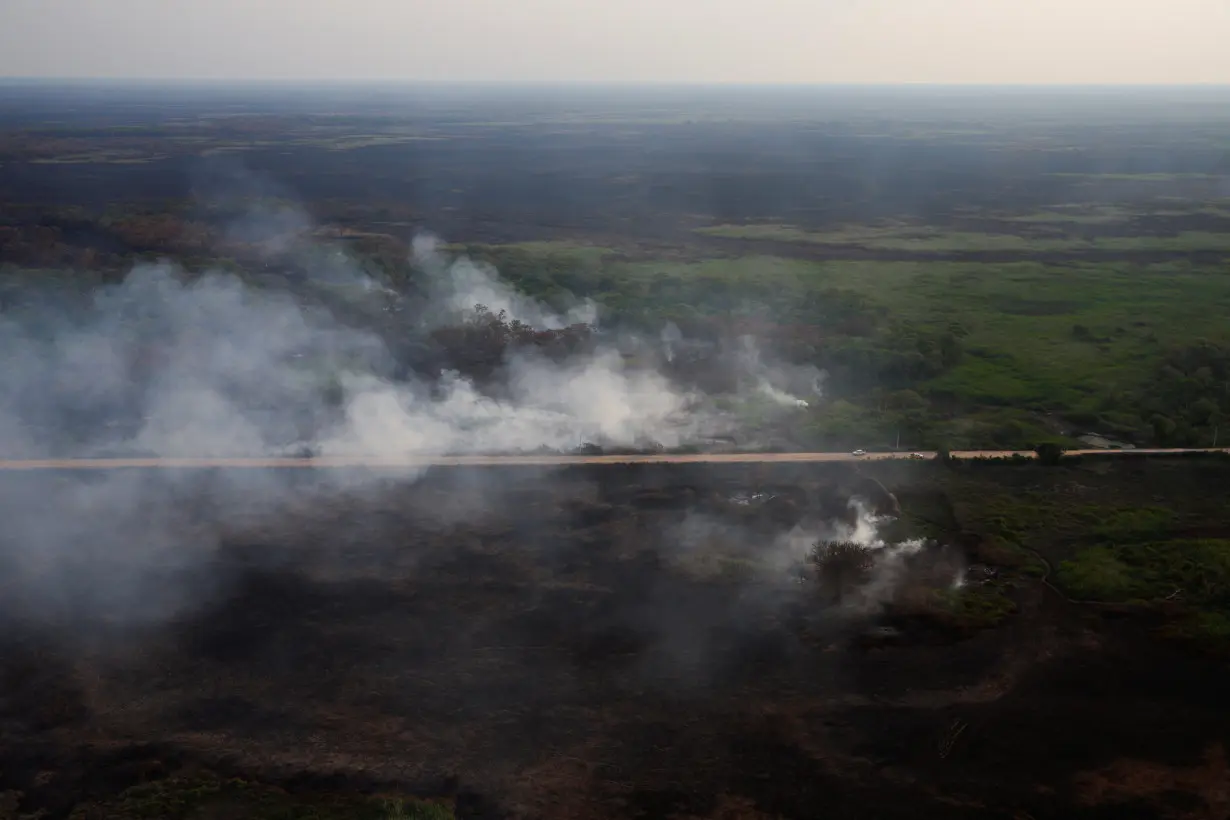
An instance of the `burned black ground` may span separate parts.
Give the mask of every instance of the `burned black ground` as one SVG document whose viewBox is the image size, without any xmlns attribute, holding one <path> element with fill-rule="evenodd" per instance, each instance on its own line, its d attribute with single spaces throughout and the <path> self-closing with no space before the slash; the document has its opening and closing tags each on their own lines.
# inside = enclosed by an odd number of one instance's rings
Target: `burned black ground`
<svg viewBox="0 0 1230 820">
<path fill-rule="evenodd" d="M 1166 613 L 1153 608 L 1113 612 L 1072 603 L 1001 549 L 997 592 L 1011 599 L 1016 611 L 990 625 L 914 601 L 905 585 L 886 613 L 837 617 L 782 562 L 767 560 L 780 536 L 855 478 L 832 466 L 699 465 L 553 471 L 444 469 L 361 493 L 351 488 L 325 504 L 313 479 L 298 479 L 312 509 L 293 512 L 293 500 L 259 520 L 219 521 L 217 545 L 174 571 L 211 581 L 163 621 L 123 625 L 94 610 L 38 609 L 31 595 L 5 594 L 1 692 L 0 790 L 21 792 L 20 810 L 57 817 L 103 805 L 132 784 L 200 770 L 275 784 L 293 794 L 458 796 L 457 816 L 598 817 L 1007 817 L 1214 816 L 1225 807 L 1215 788 L 1230 728 L 1223 701 L 1229 677 L 1223 655 L 1159 634 Z M 1204 502 L 1166 494 L 1179 470 L 1199 471 L 1207 482 L 1223 467 L 1148 463 L 1123 476 L 1092 468 L 863 466 L 902 502 L 901 529 L 923 526 L 967 560 L 991 560 L 994 535 L 971 509 L 993 509 L 1007 497 L 1038 504 L 1040 487 L 1086 486 L 1085 496 L 1159 494 L 1183 519 Z M 786 513 L 728 501 L 767 488 L 793 488 Z M 876 625 L 901 630 L 895 641 L 863 640 Z M 688 528 L 703 516 L 712 526 L 697 537 Z M 38 478 L 4 475 L 5 484 Z"/>
</svg>

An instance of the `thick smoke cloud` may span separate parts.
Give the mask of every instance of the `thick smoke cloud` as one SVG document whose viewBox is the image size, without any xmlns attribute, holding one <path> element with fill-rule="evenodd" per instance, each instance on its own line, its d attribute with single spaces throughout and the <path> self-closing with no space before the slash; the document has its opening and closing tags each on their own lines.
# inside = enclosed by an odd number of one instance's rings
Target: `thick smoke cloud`
<svg viewBox="0 0 1230 820">
<path fill-rule="evenodd" d="M 457 373 L 405 372 L 377 331 L 285 289 L 253 286 L 225 270 L 191 274 L 169 262 L 136 266 L 122 281 L 86 295 L 51 289 L 0 316 L 6 378 L 0 384 L 0 457 L 13 458 L 117 456 L 215 457 L 305 454 L 394 457 L 573 449 L 586 442 L 623 446 L 675 446 L 695 442 L 727 425 L 708 398 L 673 382 L 644 357 L 630 366 L 624 350 L 645 350 L 645 343 L 605 333 L 595 347 L 561 361 L 528 352 L 513 352 L 490 383 L 477 384 Z M 24 474 L 0 500 L 6 528 L 0 540 L 10 610 L 50 617 L 106 617 L 121 625 L 157 622 L 208 598 L 219 580 L 199 571 L 239 521 L 259 521 L 311 503 L 285 473 L 229 471 L 205 477 L 196 472 L 118 472 L 68 479 L 51 474 Z M 479 304 L 539 330 L 596 322 L 596 306 L 582 301 L 560 314 L 515 291 L 490 267 L 445 255 L 435 239 L 421 236 L 413 245 L 413 262 L 424 275 L 426 301 L 404 315 L 406 335 L 426 338 L 431 328 L 459 323 Z M 339 285 L 389 301 L 403 298 L 338 248 L 314 240 L 307 216 L 291 205 L 252 210 L 223 232 L 223 242 L 255 243 L 272 265 L 289 263 L 307 275 L 309 284 Z M 812 374 L 767 366 L 753 347 L 732 363 L 751 392 L 807 390 L 819 384 Z M 363 494 L 379 485 L 374 475 L 331 473 L 315 492 Z"/>
<path fill-rule="evenodd" d="M 233 275 L 212 272 L 190 282 L 172 265 L 137 267 L 122 283 L 100 293 L 86 309 L 70 316 L 43 311 L 0 324 L 8 361 L 4 392 L 0 399 L 0 448 L 9 456 L 88 455 L 127 450 L 158 456 L 258 456 L 312 450 L 334 455 L 421 455 L 573 448 L 589 439 L 630 446 L 652 440 L 671 447 L 699 434 L 698 420 L 686 412 L 696 401 L 654 370 L 629 368 L 614 347 L 559 363 L 529 354 L 516 354 L 507 362 L 505 383 L 497 396 L 452 372 L 433 382 L 419 378 L 393 379 L 389 354 L 375 334 L 339 323 L 323 309 L 308 307 L 284 293 L 249 288 Z M 556 317 L 465 259 L 451 265 L 434 254 L 427 268 L 440 299 L 427 313 L 441 321 L 455 321 L 479 303 L 510 311 L 510 316 L 536 328 L 561 327 L 581 317 Z M 125 414 L 141 420 L 136 430 L 123 435 L 105 426 Z M 341 393 L 328 401 L 328 387 Z"/>
</svg>

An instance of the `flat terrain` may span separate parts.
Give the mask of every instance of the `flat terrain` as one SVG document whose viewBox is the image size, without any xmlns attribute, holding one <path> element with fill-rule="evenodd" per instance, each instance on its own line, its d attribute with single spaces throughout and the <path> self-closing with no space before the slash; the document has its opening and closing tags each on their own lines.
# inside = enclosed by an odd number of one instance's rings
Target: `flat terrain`
<svg viewBox="0 0 1230 820">
<path fill-rule="evenodd" d="M 144 88 L 7 83 L 0 92 L 0 303 L 8 310 L 119 281 L 140 260 L 170 259 L 192 271 L 227 268 L 253 286 L 328 305 L 345 321 L 375 328 L 392 347 L 405 346 L 407 322 L 397 306 L 423 283 L 409 260 L 411 238 L 425 230 L 498 267 L 505 282 L 556 311 L 590 298 L 608 329 L 653 338 L 672 325 L 697 345 L 752 332 L 768 355 L 825 370 L 827 397 L 782 431 L 760 424 L 755 408 L 742 410 L 745 424 L 797 451 L 882 448 L 982 450 L 1026 449 L 1051 438 L 1079 448 L 1082 433 L 1163 448 L 1214 446 L 1230 407 L 1225 313 L 1230 307 L 1230 165 L 1224 89 L 992 93 L 967 89 L 479 89 Z M 382 285 L 373 293 L 338 286 L 335 262 L 344 256 L 352 285 L 357 271 Z"/>
<path fill-rule="evenodd" d="M 247 469 L 296 468 L 307 469 L 371 467 L 376 468 L 417 468 L 451 466 L 557 466 L 652 464 L 792 463 L 845 462 L 886 460 L 935 459 L 935 452 L 904 453 L 894 452 L 876 452 L 857 455 L 850 453 L 710 453 L 688 454 L 528 455 L 384 457 L 224 458 L 109 458 L 0 460 L 0 470 L 83 470 L 204 468 Z M 1138 457 L 1144 455 L 1223 453 L 1230 450 L 1141 449 L 1117 451 L 1089 449 L 1064 451 L 1069 456 L 1113 457 L 1117 454 Z M 1009 459 L 1015 457 L 1035 458 L 1035 453 L 1024 451 L 956 451 L 949 454 L 958 459 Z"/>
<path fill-rule="evenodd" d="M 0 82 L 0 777 L 0 820 L 448 820 L 452 818 L 750 820 L 832 818 L 1227 819 L 1230 623 L 1230 438 L 1230 94 L 1224 89 L 705 89 L 153 87 Z M 455 452 L 451 457 L 309 457 L 320 453 Z"/>
<path fill-rule="evenodd" d="M 726 464 L 432 470 L 418 482 L 348 483 L 306 472 L 258 506 L 247 471 L 174 486 L 13 473 L 3 477 L 6 519 L 26 533 L 56 526 L 56 510 L 109 498 L 71 548 L 33 562 L 6 548 L 0 788 L 20 792 L 21 811 L 61 816 L 152 816 L 231 810 L 231 816 L 266 817 L 239 794 L 200 787 L 231 776 L 303 804 L 365 794 L 436 798 L 466 817 L 808 818 L 813 817 L 1224 817 L 1227 741 L 1225 638 L 1208 619 L 1224 617 L 1225 564 L 1201 563 L 1209 592 L 1187 584 L 1177 595 L 1163 567 L 1130 576 L 1151 583 L 1126 603 L 1086 580 L 1116 566 L 1097 557 L 1107 544 L 1164 543 L 1195 558 L 1230 533 L 1225 507 L 1197 490 L 1229 479 L 1222 459 L 1066 467 L 910 464 Z M 927 536 L 935 543 L 841 604 L 800 574 L 809 540 L 840 527 L 845 501 L 870 476 L 898 496 L 901 517 L 875 526 L 886 543 Z M 147 521 L 117 501 L 136 492 L 160 513 Z"/>
</svg>

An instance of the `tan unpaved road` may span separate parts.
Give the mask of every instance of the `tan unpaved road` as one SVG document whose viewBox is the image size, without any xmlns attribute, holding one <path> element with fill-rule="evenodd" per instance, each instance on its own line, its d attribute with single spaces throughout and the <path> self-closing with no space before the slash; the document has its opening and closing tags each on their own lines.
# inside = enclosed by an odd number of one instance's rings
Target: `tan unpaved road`
<svg viewBox="0 0 1230 820">
<path fill-rule="evenodd" d="M 329 468 L 370 468 L 403 469 L 449 466 L 554 466 L 669 463 L 680 464 L 703 463 L 801 463 L 907 459 L 912 455 L 903 451 L 856 456 L 850 453 L 742 453 L 710 454 L 580 455 L 519 455 L 417 456 L 393 457 L 363 456 L 297 457 L 230 457 L 196 458 L 189 457 L 67 459 L 0 459 L 0 470 L 103 470 L 127 468 L 158 469 L 186 468 L 267 469 L 294 468 L 322 469 Z M 1073 455 L 1178 454 L 1193 452 L 1230 452 L 1230 448 L 1197 449 L 1079 450 L 1066 451 Z M 955 451 L 951 454 L 959 458 L 1033 456 L 1032 451 Z M 936 453 L 923 451 L 917 454 L 929 459 Z"/>
</svg>

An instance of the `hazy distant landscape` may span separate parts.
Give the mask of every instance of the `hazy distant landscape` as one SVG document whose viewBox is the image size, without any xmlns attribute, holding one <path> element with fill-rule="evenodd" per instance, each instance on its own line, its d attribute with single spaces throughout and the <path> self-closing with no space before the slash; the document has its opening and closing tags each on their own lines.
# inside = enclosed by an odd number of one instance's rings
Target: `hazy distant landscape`
<svg viewBox="0 0 1230 820">
<path fill-rule="evenodd" d="M 1223 268 L 1230 249 L 1230 118 L 1222 90 L 730 89 L 395 87 L 278 88 L 70 86 L 9 82 L 0 92 L 0 247 L 6 303 L 13 304 L 22 288 L 70 267 L 79 283 L 116 280 L 138 260 L 166 257 L 198 272 L 219 264 L 264 287 L 310 288 L 287 243 L 341 250 L 356 268 L 375 271 L 401 295 L 414 288 L 409 241 L 424 231 L 496 267 L 504 281 L 560 310 L 582 298 L 596 302 L 603 325 L 657 337 L 670 322 L 684 338 L 708 343 L 750 329 L 773 356 L 826 371 L 826 398 L 788 420 L 789 444 L 805 448 L 885 447 L 1024 448 L 1090 433 L 1135 445 L 1208 446 L 1230 406 L 1222 311 L 1230 305 Z M 380 314 L 375 298 L 347 309 Z"/>
<path fill-rule="evenodd" d="M 1225 818 L 1230 541 L 1225 453 L 1064 455 L 1070 449 L 1214 448 L 1230 443 L 1230 91 L 1220 87 L 1094 88 L 134 84 L 0 80 L 0 460 L 29 458 L 625 453 L 925 451 L 934 459 L 403 469 L 0 470 L 0 818 L 337 818 L 638 818 L 728 820 L 839 818 Z M 952 458 L 969 451 L 1035 451 L 1038 458 Z"/>
</svg>

